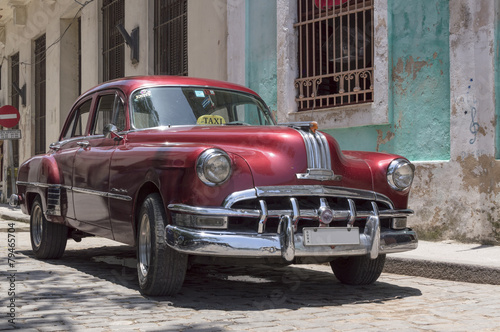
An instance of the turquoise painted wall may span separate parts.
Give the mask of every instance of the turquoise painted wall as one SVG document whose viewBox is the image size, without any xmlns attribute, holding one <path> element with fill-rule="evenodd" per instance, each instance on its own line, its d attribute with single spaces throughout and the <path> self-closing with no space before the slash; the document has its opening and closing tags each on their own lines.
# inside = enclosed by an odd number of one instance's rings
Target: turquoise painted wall
<svg viewBox="0 0 500 332">
<path fill-rule="evenodd" d="M 277 50 L 276 46 L 277 42 L 277 11 L 276 0 L 246 0 L 246 7 L 246 85 L 260 95 L 274 113 L 277 109 Z"/>
<path fill-rule="evenodd" d="M 389 125 L 326 130 L 339 141 L 343 149 L 376 151 L 400 154 L 412 160 L 448 160 L 450 156 L 450 90 L 449 67 L 449 0 L 408 1 L 388 0 L 389 84 Z"/>
</svg>

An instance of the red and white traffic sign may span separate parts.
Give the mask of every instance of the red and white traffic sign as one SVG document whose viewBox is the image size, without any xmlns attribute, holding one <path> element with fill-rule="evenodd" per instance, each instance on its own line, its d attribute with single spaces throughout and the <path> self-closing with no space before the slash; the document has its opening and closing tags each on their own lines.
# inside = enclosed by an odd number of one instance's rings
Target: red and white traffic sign
<svg viewBox="0 0 500 332">
<path fill-rule="evenodd" d="M 20 118 L 20 114 L 18 110 L 14 107 L 10 105 L 6 105 L 2 107 L 0 107 L 0 125 L 4 127 L 11 128 L 16 126 L 19 122 Z"/>
</svg>

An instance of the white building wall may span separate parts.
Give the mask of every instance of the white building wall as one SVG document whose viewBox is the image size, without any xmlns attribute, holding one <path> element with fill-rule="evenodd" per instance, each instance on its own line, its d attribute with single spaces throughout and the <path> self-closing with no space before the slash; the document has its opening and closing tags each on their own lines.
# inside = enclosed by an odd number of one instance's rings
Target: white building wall
<svg viewBox="0 0 500 332">
<path fill-rule="evenodd" d="M 214 79 L 227 80 L 227 0 L 208 1 L 204 0 L 188 0 L 188 70 L 189 76 L 208 78 Z"/>
<path fill-rule="evenodd" d="M 102 0 L 89 1 L 83 8 L 77 1 L 67 0 L 49 1 L 41 0 L 11 2 L 18 4 L 18 24 L 14 24 L 14 16 L 0 21 L 0 57 L 4 58 L 2 65 L 2 88 L 0 92 L 0 106 L 11 103 L 10 66 L 9 57 L 18 51 L 20 56 L 20 85 L 26 84 L 26 105 L 19 108 L 21 115 L 20 127 L 23 137 L 20 141 L 20 163 L 34 155 L 34 140 L 35 112 L 33 104 L 34 100 L 34 40 L 45 33 L 47 49 L 46 66 L 46 116 L 47 150 L 50 143 L 56 141 L 70 108 L 79 95 L 78 86 L 78 27 L 77 18 L 81 18 L 81 93 L 102 82 Z M 188 0 L 188 75 L 193 76 L 226 80 L 230 77 L 232 81 L 244 84 L 245 25 L 244 21 L 245 0 Z M 125 46 L 125 76 L 154 74 L 154 0 L 125 1 L 125 28 L 130 34 L 134 28 L 139 27 L 139 62 L 134 64 L 130 58 L 130 47 Z M 4 157 L 4 189 L 8 163 Z M 228 35 L 228 23 L 234 33 Z M 9 150 L 4 148 L 4 155 L 8 156 Z"/>
</svg>

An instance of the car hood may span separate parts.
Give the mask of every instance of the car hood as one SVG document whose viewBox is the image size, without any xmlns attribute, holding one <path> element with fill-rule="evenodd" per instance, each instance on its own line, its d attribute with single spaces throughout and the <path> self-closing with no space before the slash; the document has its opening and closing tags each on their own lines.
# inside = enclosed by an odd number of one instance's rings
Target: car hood
<svg viewBox="0 0 500 332">
<path fill-rule="evenodd" d="M 327 140 L 330 152 L 332 169 L 335 174 L 341 176 L 334 181 L 330 180 L 326 181 L 298 179 L 297 174 L 305 174 L 308 169 L 306 145 L 303 137 L 298 129 L 282 126 L 178 126 L 167 128 L 161 128 L 137 131 L 132 136 L 146 136 L 142 140 L 152 143 L 191 143 L 197 145 L 203 145 L 221 149 L 229 153 L 243 158 L 251 170 L 255 186 L 302 185 L 310 185 L 319 184 L 335 186 L 347 186 L 360 189 L 373 190 L 371 171 L 369 166 L 360 158 L 343 156 L 335 139 L 327 134 L 323 134 Z"/>
</svg>

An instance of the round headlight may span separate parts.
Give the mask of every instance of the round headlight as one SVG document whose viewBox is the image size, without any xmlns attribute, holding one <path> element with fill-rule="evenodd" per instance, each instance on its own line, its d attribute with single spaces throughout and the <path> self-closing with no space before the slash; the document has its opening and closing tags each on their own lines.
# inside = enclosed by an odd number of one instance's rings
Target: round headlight
<svg viewBox="0 0 500 332">
<path fill-rule="evenodd" d="M 401 191 L 408 189 L 411 185 L 413 180 L 414 174 L 414 165 L 406 160 L 402 159 L 394 159 L 390 164 L 387 171 L 387 180 L 389 184 L 393 189 Z"/>
<path fill-rule="evenodd" d="M 197 173 L 201 181 L 205 183 L 206 185 L 213 186 L 221 184 L 226 181 L 229 177 L 231 173 L 231 162 L 229 157 L 224 151 L 217 149 L 209 149 L 201 153 L 197 161 Z"/>
</svg>

